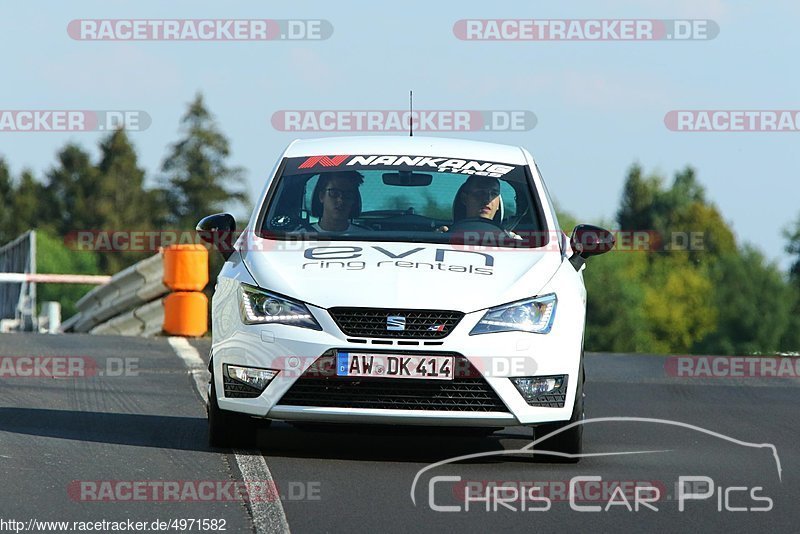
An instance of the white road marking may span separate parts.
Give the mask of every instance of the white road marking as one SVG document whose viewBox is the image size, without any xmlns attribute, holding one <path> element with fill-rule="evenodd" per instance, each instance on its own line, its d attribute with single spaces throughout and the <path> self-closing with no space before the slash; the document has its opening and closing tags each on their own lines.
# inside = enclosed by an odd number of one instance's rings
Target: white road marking
<svg viewBox="0 0 800 534">
<path fill-rule="evenodd" d="M 288 522 L 280 498 L 276 498 L 271 501 L 250 501 L 249 505 L 251 510 L 256 534 L 290 533 Z M 186 339 L 181 337 L 169 337 L 168 342 L 179 357 L 183 360 L 194 380 L 196 387 L 204 401 L 207 401 L 207 384 L 209 376 L 206 366 L 196 349 L 190 345 Z M 256 482 L 274 487 L 274 480 L 262 455 L 234 449 L 233 453 L 244 482 Z"/>
<path fill-rule="evenodd" d="M 196 349 L 190 345 L 186 339 L 181 337 L 171 337 L 167 340 L 177 355 L 181 358 L 188 369 L 194 380 L 196 387 L 204 401 L 207 402 L 207 386 L 209 374 L 204 363 Z"/>
</svg>

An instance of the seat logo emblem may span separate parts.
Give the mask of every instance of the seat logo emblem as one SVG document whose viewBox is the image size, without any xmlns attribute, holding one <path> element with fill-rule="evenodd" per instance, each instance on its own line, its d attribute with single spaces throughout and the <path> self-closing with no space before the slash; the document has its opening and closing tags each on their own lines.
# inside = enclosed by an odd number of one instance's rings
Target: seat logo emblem
<svg viewBox="0 0 800 534">
<path fill-rule="evenodd" d="M 386 327 L 387 331 L 404 331 L 406 324 L 406 318 L 402 316 L 387 316 Z"/>
</svg>

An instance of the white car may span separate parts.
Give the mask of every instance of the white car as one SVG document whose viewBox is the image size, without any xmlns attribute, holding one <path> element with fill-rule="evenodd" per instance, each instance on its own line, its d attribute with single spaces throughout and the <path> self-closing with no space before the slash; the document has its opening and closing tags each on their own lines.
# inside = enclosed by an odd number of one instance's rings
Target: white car
<svg viewBox="0 0 800 534">
<path fill-rule="evenodd" d="M 252 439 L 260 420 L 271 421 L 454 426 L 491 429 L 521 425 L 548 432 L 583 418 L 583 339 L 587 301 L 582 272 L 585 258 L 612 249 L 615 240 L 610 232 L 587 224 L 576 227 L 570 240 L 560 229 L 552 202 L 532 156 L 524 148 L 457 139 L 384 136 L 316 139 L 291 142 L 275 166 L 246 226 L 230 247 L 223 244 L 235 233 L 235 221 L 229 213 L 206 216 L 196 227 L 205 240 L 217 244 L 226 259 L 212 301 L 212 340 L 208 410 L 211 445 L 226 446 Z M 548 439 L 550 448 L 569 454 L 581 453 L 581 424 Z"/>
</svg>

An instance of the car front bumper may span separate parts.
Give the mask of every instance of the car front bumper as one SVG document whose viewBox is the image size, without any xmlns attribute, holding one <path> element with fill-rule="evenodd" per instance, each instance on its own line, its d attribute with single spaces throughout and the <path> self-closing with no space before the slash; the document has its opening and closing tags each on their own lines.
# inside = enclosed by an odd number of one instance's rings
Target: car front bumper
<svg viewBox="0 0 800 534">
<path fill-rule="evenodd" d="M 215 308 L 214 339 L 212 347 L 212 362 L 219 408 L 270 419 L 292 421 L 483 427 L 526 425 L 569 420 L 573 410 L 582 354 L 583 313 L 570 313 L 566 302 L 559 302 L 559 317 L 549 334 L 543 335 L 520 332 L 507 332 L 470 336 L 469 332 L 483 315 L 483 311 L 467 314 L 448 336 L 431 345 L 420 341 L 418 346 L 398 345 L 396 339 L 389 345 L 368 339 L 359 343 L 348 341 L 326 310 L 308 306 L 321 327 L 321 331 L 285 325 L 246 325 L 241 323 L 234 298 Z M 301 406 L 284 403 L 282 399 L 315 361 L 334 350 L 355 352 L 414 353 L 429 355 L 454 354 L 463 356 L 479 373 L 506 408 L 502 410 L 447 410 L 359 408 L 335 406 Z M 529 406 L 508 377 L 515 376 L 546 376 L 567 375 L 567 388 L 563 407 Z M 231 398 L 224 395 L 223 364 L 272 369 L 280 371 L 262 393 L 255 398 Z M 402 382 L 415 379 L 380 378 L 375 380 Z M 220 314 L 227 314 L 227 321 L 220 320 Z"/>
</svg>

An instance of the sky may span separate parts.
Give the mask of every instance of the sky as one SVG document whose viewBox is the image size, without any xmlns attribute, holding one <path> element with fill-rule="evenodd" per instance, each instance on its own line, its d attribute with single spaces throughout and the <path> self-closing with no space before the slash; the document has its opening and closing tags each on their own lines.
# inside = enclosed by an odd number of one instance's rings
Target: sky
<svg viewBox="0 0 800 534">
<path fill-rule="evenodd" d="M 331 135 L 326 133 L 278 131 L 270 120 L 280 110 L 405 110 L 412 88 L 417 110 L 523 110 L 535 113 L 536 127 L 522 131 L 440 132 L 433 134 L 524 146 L 532 153 L 559 207 L 585 222 L 614 221 L 627 169 L 635 162 L 670 179 L 674 173 L 689 164 L 740 240 L 754 245 L 785 270 L 789 265 L 782 231 L 800 216 L 800 132 L 689 132 L 668 130 L 663 117 L 671 110 L 800 110 L 797 19 L 800 11 L 798 2 L 691 1 L 455 2 L 406 1 L 394 4 L 313 2 L 97 1 L 3 3 L 0 8 L 0 110 L 143 110 L 152 121 L 146 129 L 129 133 L 152 186 L 156 183 L 169 146 L 180 137 L 179 120 L 196 93 L 201 92 L 232 148 L 230 163 L 245 168 L 250 195 L 258 195 L 276 159 L 292 139 Z M 459 19 L 701 19 L 713 21 L 720 31 L 712 40 L 492 41 L 458 39 L 453 26 Z M 327 39 L 310 40 L 186 41 L 121 41 L 72 39 L 67 25 L 75 19 L 216 19 L 325 20 L 333 31 Z M 56 152 L 68 142 L 78 143 L 95 155 L 104 132 L 0 131 L 0 152 L 16 174 L 29 167 L 41 179 L 54 164 Z"/>
</svg>

